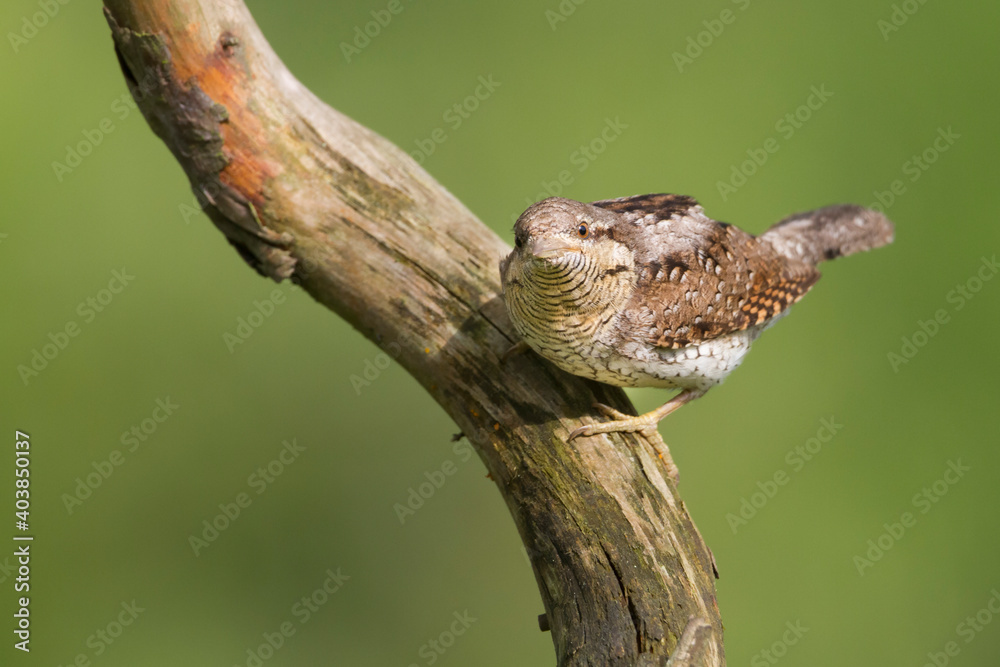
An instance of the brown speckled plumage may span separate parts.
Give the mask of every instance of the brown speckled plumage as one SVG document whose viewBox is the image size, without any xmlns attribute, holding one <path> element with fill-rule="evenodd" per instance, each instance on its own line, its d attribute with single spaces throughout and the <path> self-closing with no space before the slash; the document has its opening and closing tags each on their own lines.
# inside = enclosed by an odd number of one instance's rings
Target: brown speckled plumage
<svg viewBox="0 0 1000 667">
<path fill-rule="evenodd" d="M 655 194 L 586 203 L 560 198 L 545 199 L 526 210 L 515 224 L 515 250 L 500 263 L 505 300 L 511 319 L 529 347 L 567 371 L 614 385 L 677 387 L 683 391 L 656 411 L 634 418 L 601 406 L 601 410 L 617 421 L 580 427 L 570 437 L 617 430 L 643 430 L 654 427 L 661 417 L 722 381 L 742 360 L 753 340 L 811 288 L 819 278 L 817 262 L 888 244 L 894 235 L 891 223 L 878 213 L 853 205 L 832 206 L 788 217 L 758 237 L 707 217 L 694 199 L 680 195 Z"/>
</svg>

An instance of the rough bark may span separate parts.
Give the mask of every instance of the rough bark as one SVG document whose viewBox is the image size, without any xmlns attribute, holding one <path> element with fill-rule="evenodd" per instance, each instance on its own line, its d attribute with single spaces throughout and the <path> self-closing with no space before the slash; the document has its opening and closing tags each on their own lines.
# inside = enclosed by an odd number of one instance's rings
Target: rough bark
<svg viewBox="0 0 1000 667">
<path fill-rule="evenodd" d="M 500 355 L 517 340 L 502 305 L 497 262 L 510 248 L 400 149 L 324 104 L 296 80 L 277 57 L 240 0 L 105 0 L 105 11 L 123 74 L 147 121 L 182 165 L 205 212 L 255 270 L 276 280 L 291 279 L 394 356 L 444 408 L 476 448 L 507 504 L 531 559 L 560 665 L 664 664 L 689 628 L 682 650 L 701 654 L 671 663 L 723 666 L 722 628 L 715 597 L 712 558 L 678 496 L 667 467 L 644 438 L 628 434 L 564 440 L 583 419 L 601 419 L 589 408 L 595 399 L 634 413 L 622 391 L 572 377 L 529 353 L 501 364 Z"/>
</svg>

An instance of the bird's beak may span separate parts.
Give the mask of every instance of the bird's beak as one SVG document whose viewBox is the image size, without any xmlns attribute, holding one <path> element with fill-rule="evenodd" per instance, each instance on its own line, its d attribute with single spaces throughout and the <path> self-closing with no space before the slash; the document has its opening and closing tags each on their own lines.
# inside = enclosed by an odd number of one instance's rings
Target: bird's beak
<svg viewBox="0 0 1000 667">
<path fill-rule="evenodd" d="M 567 253 L 579 251 L 579 247 L 575 247 L 567 243 L 563 239 L 549 238 L 540 238 L 531 240 L 528 245 L 528 251 L 534 258 L 545 260 L 551 259 Z"/>
</svg>

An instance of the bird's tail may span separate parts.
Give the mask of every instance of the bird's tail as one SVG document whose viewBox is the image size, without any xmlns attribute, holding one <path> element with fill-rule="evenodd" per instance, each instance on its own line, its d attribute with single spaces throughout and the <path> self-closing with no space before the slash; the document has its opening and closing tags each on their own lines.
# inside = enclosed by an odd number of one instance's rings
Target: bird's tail
<svg viewBox="0 0 1000 667">
<path fill-rule="evenodd" d="M 891 243 L 894 237 L 894 225 L 883 215 L 873 210 L 856 205 L 834 205 L 790 216 L 774 225 L 759 238 L 768 242 L 782 255 L 815 265 L 822 261 L 876 248 Z"/>
</svg>

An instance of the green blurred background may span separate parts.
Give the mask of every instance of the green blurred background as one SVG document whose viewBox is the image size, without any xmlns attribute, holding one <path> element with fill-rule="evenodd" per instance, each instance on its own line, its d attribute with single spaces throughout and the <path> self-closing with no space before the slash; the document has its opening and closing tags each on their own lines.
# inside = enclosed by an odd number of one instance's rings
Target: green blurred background
<svg viewBox="0 0 1000 667">
<path fill-rule="evenodd" d="M 825 277 L 793 313 L 760 340 L 742 369 L 723 386 L 660 425 L 682 471 L 682 496 L 719 563 L 718 592 L 730 665 L 961 665 L 998 665 L 1000 582 L 996 324 L 1000 282 L 990 264 L 1000 244 L 990 207 L 995 204 L 1000 9 L 991 3 L 739 2 L 410 2 L 349 62 L 343 48 L 388 2 L 253 1 L 250 6 L 267 37 L 295 74 L 324 100 L 412 152 L 442 127 L 445 137 L 423 165 L 505 239 L 525 203 L 554 192 L 563 171 L 562 194 L 584 201 L 664 190 L 696 196 L 710 215 L 758 233 L 789 213 L 835 202 L 884 203 L 898 230 L 894 246 L 824 266 Z M 2 282 L 0 420 L 8 454 L 0 457 L 3 509 L 12 512 L 14 429 L 30 432 L 33 449 L 32 653 L 13 651 L 11 547 L 0 550 L 3 664 L 70 665 L 79 656 L 95 665 L 253 665 L 248 655 L 287 621 L 295 631 L 264 665 L 551 665 L 551 639 L 536 628 L 542 602 L 508 512 L 478 458 L 450 441 L 457 428 L 396 363 L 387 364 L 367 386 L 350 381 L 383 361 L 378 349 L 299 290 L 257 278 L 194 205 L 185 175 L 128 100 L 99 4 L 70 1 L 33 33 L 38 1 L 6 0 L 0 13 L 1 146 L 0 278 Z M 455 472 L 402 524 L 394 507 L 450 460 Z M 283 300 L 246 341 L 229 350 L 225 337 L 277 288 Z M 196 556 L 190 540 L 243 492 L 252 502 Z M 17 371 L 72 321 L 80 331 L 35 377 Z M 301 605 L 337 570 L 349 578 L 304 620 Z M 103 124 L 102 140 L 68 172 L 52 166 Z M 480 76 L 500 84 L 466 117 L 444 114 L 477 90 Z M 78 504 L 66 500 L 87 476 L 101 484 Z M 657 406 L 666 392 L 633 391 L 639 409 Z M 133 277 L 119 294 L 101 292 L 121 270 Z M 116 620 L 133 601 L 143 611 L 124 629 Z M 288 465 L 272 463 L 292 440 L 301 449 Z M 773 138 L 765 164 L 740 166 Z M 609 144 L 595 143 L 609 120 L 620 124 Z M 250 475 L 271 465 L 271 482 Z M 111 297 L 98 313 L 86 301 Z M 594 160 L 577 152 L 594 141 Z M 733 168 L 755 174 L 733 181 Z"/>
</svg>

